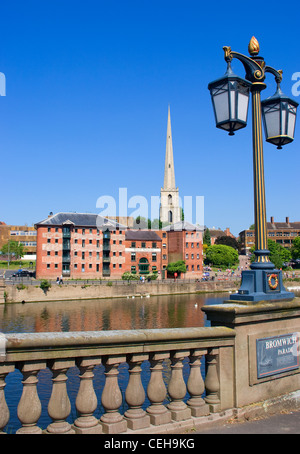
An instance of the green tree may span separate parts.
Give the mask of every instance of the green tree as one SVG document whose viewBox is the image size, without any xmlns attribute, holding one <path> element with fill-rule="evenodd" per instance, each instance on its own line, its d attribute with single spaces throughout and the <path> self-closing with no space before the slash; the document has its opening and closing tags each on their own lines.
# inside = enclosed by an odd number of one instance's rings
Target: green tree
<svg viewBox="0 0 300 454">
<path fill-rule="evenodd" d="M 239 251 L 239 248 L 240 246 L 238 242 L 235 238 L 228 236 L 221 236 L 216 239 L 215 244 L 221 245 L 226 245 L 232 247 L 237 250 Z"/>
<path fill-rule="evenodd" d="M 269 258 L 278 270 L 279 269 L 283 268 L 283 264 L 290 261 L 292 256 L 291 254 L 291 250 L 287 248 L 285 248 L 280 244 L 270 239 L 268 239 L 268 249 L 270 252 Z M 255 256 L 253 253 L 256 247 L 254 247 L 249 250 L 252 254 L 251 261 L 253 262 L 255 260 Z"/>
<path fill-rule="evenodd" d="M 14 256 L 17 260 L 18 259 L 23 257 L 25 253 L 25 249 L 23 244 L 19 243 L 20 242 L 10 240 L 10 241 L 2 246 L 2 253 L 4 254 L 8 254 L 8 252 L 10 256 Z"/>
<path fill-rule="evenodd" d="M 293 259 L 300 259 L 300 237 L 296 237 L 292 242 L 291 253 Z"/>
<path fill-rule="evenodd" d="M 203 236 L 203 244 L 207 244 L 209 247 L 211 244 L 211 238 L 209 229 L 206 229 Z"/>
<path fill-rule="evenodd" d="M 291 260 L 291 253 L 290 249 L 286 248 L 272 240 L 268 239 L 268 248 L 270 252 L 270 256 L 269 256 L 271 261 L 275 266 L 275 267 L 279 269 L 283 267 L 283 263 L 288 261 Z"/>
<path fill-rule="evenodd" d="M 186 268 L 185 261 L 181 260 L 180 261 L 174 262 L 169 263 L 167 267 L 167 271 L 170 275 L 171 273 L 173 276 L 176 271 L 179 276 L 182 273 L 186 273 Z"/>
<path fill-rule="evenodd" d="M 156 218 L 151 221 L 151 229 L 156 230 L 160 230 L 162 227 L 162 222 L 157 218 Z"/>
<path fill-rule="evenodd" d="M 229 246 L 225 245 L 214 245 L 207 248 L 206 254 L 206 262 L 216 266 L 233 266 L 239 262 L 239 258 L 237 250 Z"/>
<path fill-rule="evenodd" d="M 134 228 L 139 229 L 151 229 L 151 220 L 141 216 L 139 216 L 135 219 L 134 224 Z"/>
</svg>

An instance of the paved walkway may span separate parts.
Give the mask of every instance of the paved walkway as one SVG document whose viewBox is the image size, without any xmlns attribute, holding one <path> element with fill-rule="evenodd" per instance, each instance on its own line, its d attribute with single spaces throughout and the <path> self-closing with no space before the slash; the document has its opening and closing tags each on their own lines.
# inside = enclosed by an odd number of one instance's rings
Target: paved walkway
<svg viewBox="0 0 300 454">
<path fill-rule="evenodd" d="M 226 423 L 210 429 L 197 432 L 199 434 L 300 434 L 300 411 L 288 411 L 268 417 L 246 422 L 240 422 Z"/>
</svg>

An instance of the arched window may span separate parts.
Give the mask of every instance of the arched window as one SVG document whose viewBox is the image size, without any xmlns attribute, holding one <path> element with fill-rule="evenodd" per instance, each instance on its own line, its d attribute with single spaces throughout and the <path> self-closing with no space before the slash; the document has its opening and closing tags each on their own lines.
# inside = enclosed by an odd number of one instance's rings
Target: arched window
<svg viewBox="0 0 300 454">
<path fill-rule="evenodd" d="M 172 211 L 169 211 L 168 214 L 168 222 L 171 222 L 169 223 L 173 222 L 173 216 Z"/>
<path fill-rule="evenodd" d="M 149 263 L 147 259 L 148 258 L 141 258 L 139 262 L 139 273 L 142 274 L 149 274 Z"/>
<path fill-rule="evenodd" d="M 170 193 L 168 196 L 168 204 L 171 205 L 172 203 L 172 196 Z"/>
</svg>

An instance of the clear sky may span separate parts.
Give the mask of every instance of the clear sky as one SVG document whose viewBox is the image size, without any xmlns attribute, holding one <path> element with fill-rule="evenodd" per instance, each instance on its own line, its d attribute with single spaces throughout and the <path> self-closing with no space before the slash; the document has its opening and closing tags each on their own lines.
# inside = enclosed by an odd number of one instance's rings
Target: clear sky
<svg viewBox="0 0 300 454">
<path fill-rule="evenodd" d="M 284 71 L 282 89 L 288 96 L 292 96 L 292 74 L 300 71 L 298 20 L 299 2 L 292 1 L 276 4 L 268 0 L 257 4 L 238 2 L 202 2 L 198 0 L 37 0 L 12 0 L 1 4 L 0 72 L 6 76 L 6 96 L 0 97 L 1 201 L 0 219 L 8 224 L 33 224 L 47 217 L 50 211 L 100 212 L 96 205 L 98 197 L 109 195 L 118 200 L 119 188 L 127 188 L 128 198 L 138 195 L 146 197 L 158 196 L 163 183 L 168 104 L 170 103 L 176 180 L 181 196 L 205 196 L 205 224 L 210 227 L 230 228 L 235 235 L 253 223 L 252 130 L 249 110 L 248 127 L 231 137 L 216 128 L 207 84 L 226 72 L 222 46 L 229 45 L 234 50 L 248 55 L 247 46 L 253 34 L 257 39 L 267 64 Z M 300 221 L 299 195 L 300 123 L 298 118 L 294 142 L 279 151 L 275 146 L 264 143 L 267 217 L 274 216 L 276 221 L 283 221 L 287 215 L 291 221 Z M 261 94 L 263 98 L 273 94 L 276 88 L 273 76 L 267 75 L 268 89 Z M 233 70 L 244 78 L 243 65 L 236 61 Z"/>
</svg>

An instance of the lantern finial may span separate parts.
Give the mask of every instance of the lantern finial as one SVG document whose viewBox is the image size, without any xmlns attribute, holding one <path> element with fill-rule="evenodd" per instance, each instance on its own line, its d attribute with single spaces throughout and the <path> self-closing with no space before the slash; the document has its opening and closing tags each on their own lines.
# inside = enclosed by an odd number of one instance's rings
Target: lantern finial
<svg viewBox="0 0 300 454">
<path fill-rule="evenodd" d="M 253 36 L 251 39 L 249 44 L 248 47 L 249 54 L 252 56 L 256 56 L 259 52 L 260 49 L 259 44 L 256 38 Z"/>
</svg>

